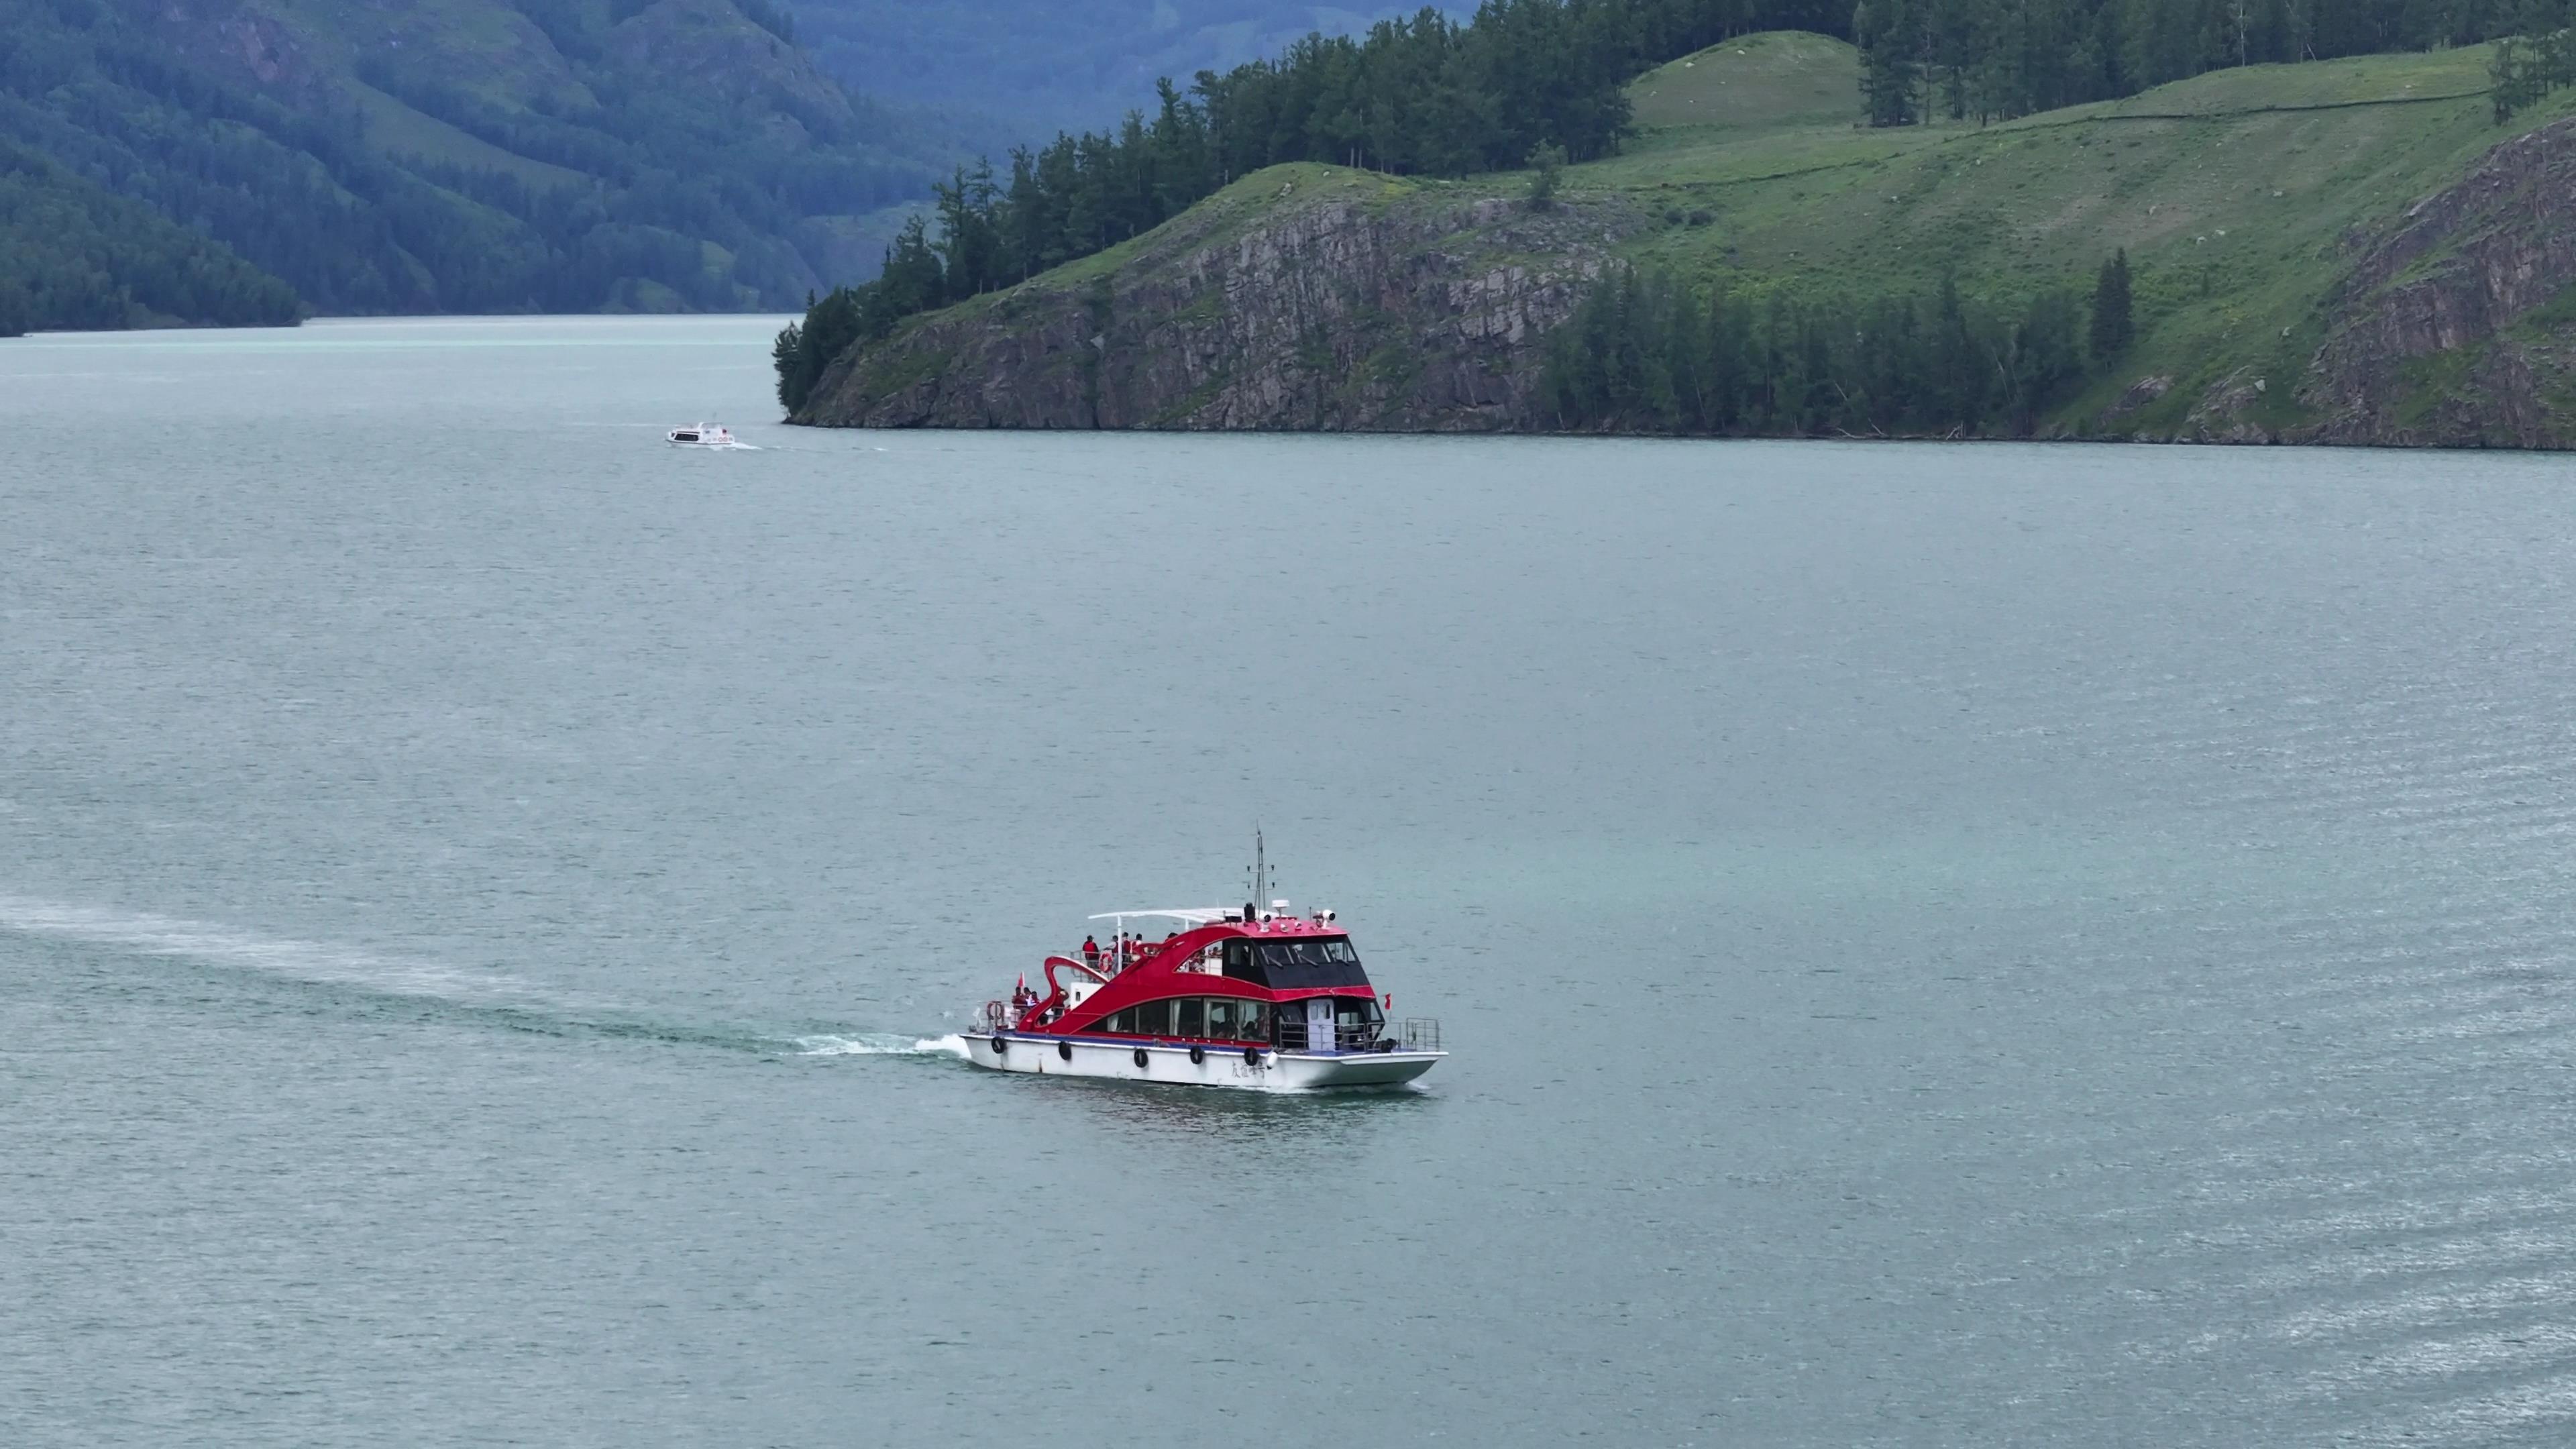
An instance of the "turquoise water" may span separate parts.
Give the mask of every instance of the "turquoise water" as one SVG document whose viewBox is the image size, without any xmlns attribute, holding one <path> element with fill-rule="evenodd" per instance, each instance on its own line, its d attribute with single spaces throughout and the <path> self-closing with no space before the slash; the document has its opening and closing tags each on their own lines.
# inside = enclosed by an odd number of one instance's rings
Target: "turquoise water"
<svg viewBox="0 0 2576 1449">
<path fill-rule="evenodd" d="M 55 337 L 0 343 L 0 383 L 22 421 L 0 487 L 0 1423 L 10 1444 L 818 1444 L 1037 1434 L 1112 1444 L 2560 1444 L 2576 1425 L 2570 1049 L 2576 1049 L 2576 500 L 2559 459 L 2302 451 L 811 433 L 766 426 L 766 321 L 537 320 L 315 324 L 294 333 Z M 1399 1014 L 1441 1017 L 1456 1056 L 1404 1096 L 1283 1100 L 999 1077 L 936 1045 L 1100 910 L 1232 900 L 1257 823 L 1294 901 L 1340 909 Z M 759 451 L 670 451 L 661 428 L 726 421 Z"/>
</svg>

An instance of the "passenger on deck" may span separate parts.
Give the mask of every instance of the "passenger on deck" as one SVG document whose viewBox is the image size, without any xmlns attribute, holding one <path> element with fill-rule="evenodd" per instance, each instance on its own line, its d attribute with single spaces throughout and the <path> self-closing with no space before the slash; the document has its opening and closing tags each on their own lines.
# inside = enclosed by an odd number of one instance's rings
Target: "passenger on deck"
<svg viewBox="0 0 2576 1449">
<path fill-rule="evenodd" d="M 1087 935 L 1080 950 L 1085 964 L 1095 968 L 1100 964 L 1101 948 L 1092 936 Z"/>
</svg>

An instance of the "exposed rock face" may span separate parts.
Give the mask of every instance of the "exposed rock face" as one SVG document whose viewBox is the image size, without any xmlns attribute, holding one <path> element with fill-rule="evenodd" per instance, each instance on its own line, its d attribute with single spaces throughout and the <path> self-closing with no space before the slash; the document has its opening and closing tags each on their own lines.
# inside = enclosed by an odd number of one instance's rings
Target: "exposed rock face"
<svg viewBox="0 0 2576 1449">
<path fill-rule="evenodd" d="M 1515 201 L 1438 188 L 1419 190 L 1360 173 L 1300 169 L 1249 177 L 1233 191 L 1139 240 L 1137 251 L 931 316 L 836 363 L 795 421 L 826 425 L 1066 428 L 1275 429 L 1462 431 L 1508 428 L 1525 416 L 1540 368 L 1539 339 L 1570 313 L 1617 243 L 1641 224 L 1622 207 L 1574 203 L 1540 214 Z"/>
<path fill-rule="evenodd" d="M 2250 369 L 2238 368 L 2210 385 L 2186 416 L 2180 441 L 2231 443 L 2269 443 L 2277 440 L 2273 432 L 2246 416 L 2268 392 L 2269 380 L 2253 375 Z"/>
<path fill-rule="evenodd" d="M 309 104 L 328 93 L 309 52 L 309 40 L 280 18 L 237 0 L 168 0 L 151 13 L 155 22 L 184 52 L 195 56 L 211 70 L 293 104 Z"/>
<path fill-rule="evenodd" d="M 2328 305 L 2336 326 L 2316 355 L 2298 397 L 2322 421 L 2295 433 L 2299 440 L 2340 443 L 2565 447 L 2576 441 L 2576 417 L 2554 398 L 2568 397 L 2568 319 L 2541 312 L 2576 283 L 2576 120 L 2563 120 L 2505 142 L 2486 154 L 2460 183 L 2413 204 L 2393 228 L 2360 244 L 2352 272 Z"/>
</svg>

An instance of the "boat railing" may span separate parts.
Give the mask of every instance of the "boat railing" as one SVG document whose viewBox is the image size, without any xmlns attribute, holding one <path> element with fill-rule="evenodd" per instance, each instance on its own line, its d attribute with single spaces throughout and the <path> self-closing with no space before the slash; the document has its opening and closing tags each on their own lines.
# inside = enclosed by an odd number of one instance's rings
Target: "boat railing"
<svg viewBox="0 0 2576 1449">
<path fill-rule="evenodd" d="M 1440 1023 L 1437 1019 L 1413 1018 L 1400 1021 L 1336 1027 L 1330 1048 L 1309 1047 L 1310 1035 L 1306 1022 L 1283 1017 L 1276 1026 L 1276 1046 L 1285 1051 L 1329 1050 L 1352 1053 L 1388 1050 L 1417 1051 L 1441 1051 Z"/>
</svg>

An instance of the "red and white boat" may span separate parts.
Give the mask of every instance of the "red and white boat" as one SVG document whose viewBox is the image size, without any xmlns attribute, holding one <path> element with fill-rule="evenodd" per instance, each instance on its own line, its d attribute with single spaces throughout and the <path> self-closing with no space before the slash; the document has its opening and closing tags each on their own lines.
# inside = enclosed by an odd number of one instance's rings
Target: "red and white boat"
<svg viewBox="0 0 2576 1449">
<path fill-rule="evenodd" d="M 1014 1072 L 1191 1085 L 1291 1091 L 1393 1087 L 1419 1078 L 1445 1057 L 1436 1019 L 1391 1020 L 1349 937 L 1331 910 L 1299 916 L 1281 899 L 1268 910 L 1176 909 L 1113 912 L 1090 918 L 1112 924 L 1110 947 L 1045 958 L 1043 990 L 1022 984 L 1010 1002 L 987 1002 L 981 1029 L 963 1035 L 969 1059 L 979 1066 Z M 1128 935 L 1129 921 L 1168 926 L 1164 940 L 1148 942 Z"/>
</svg>

